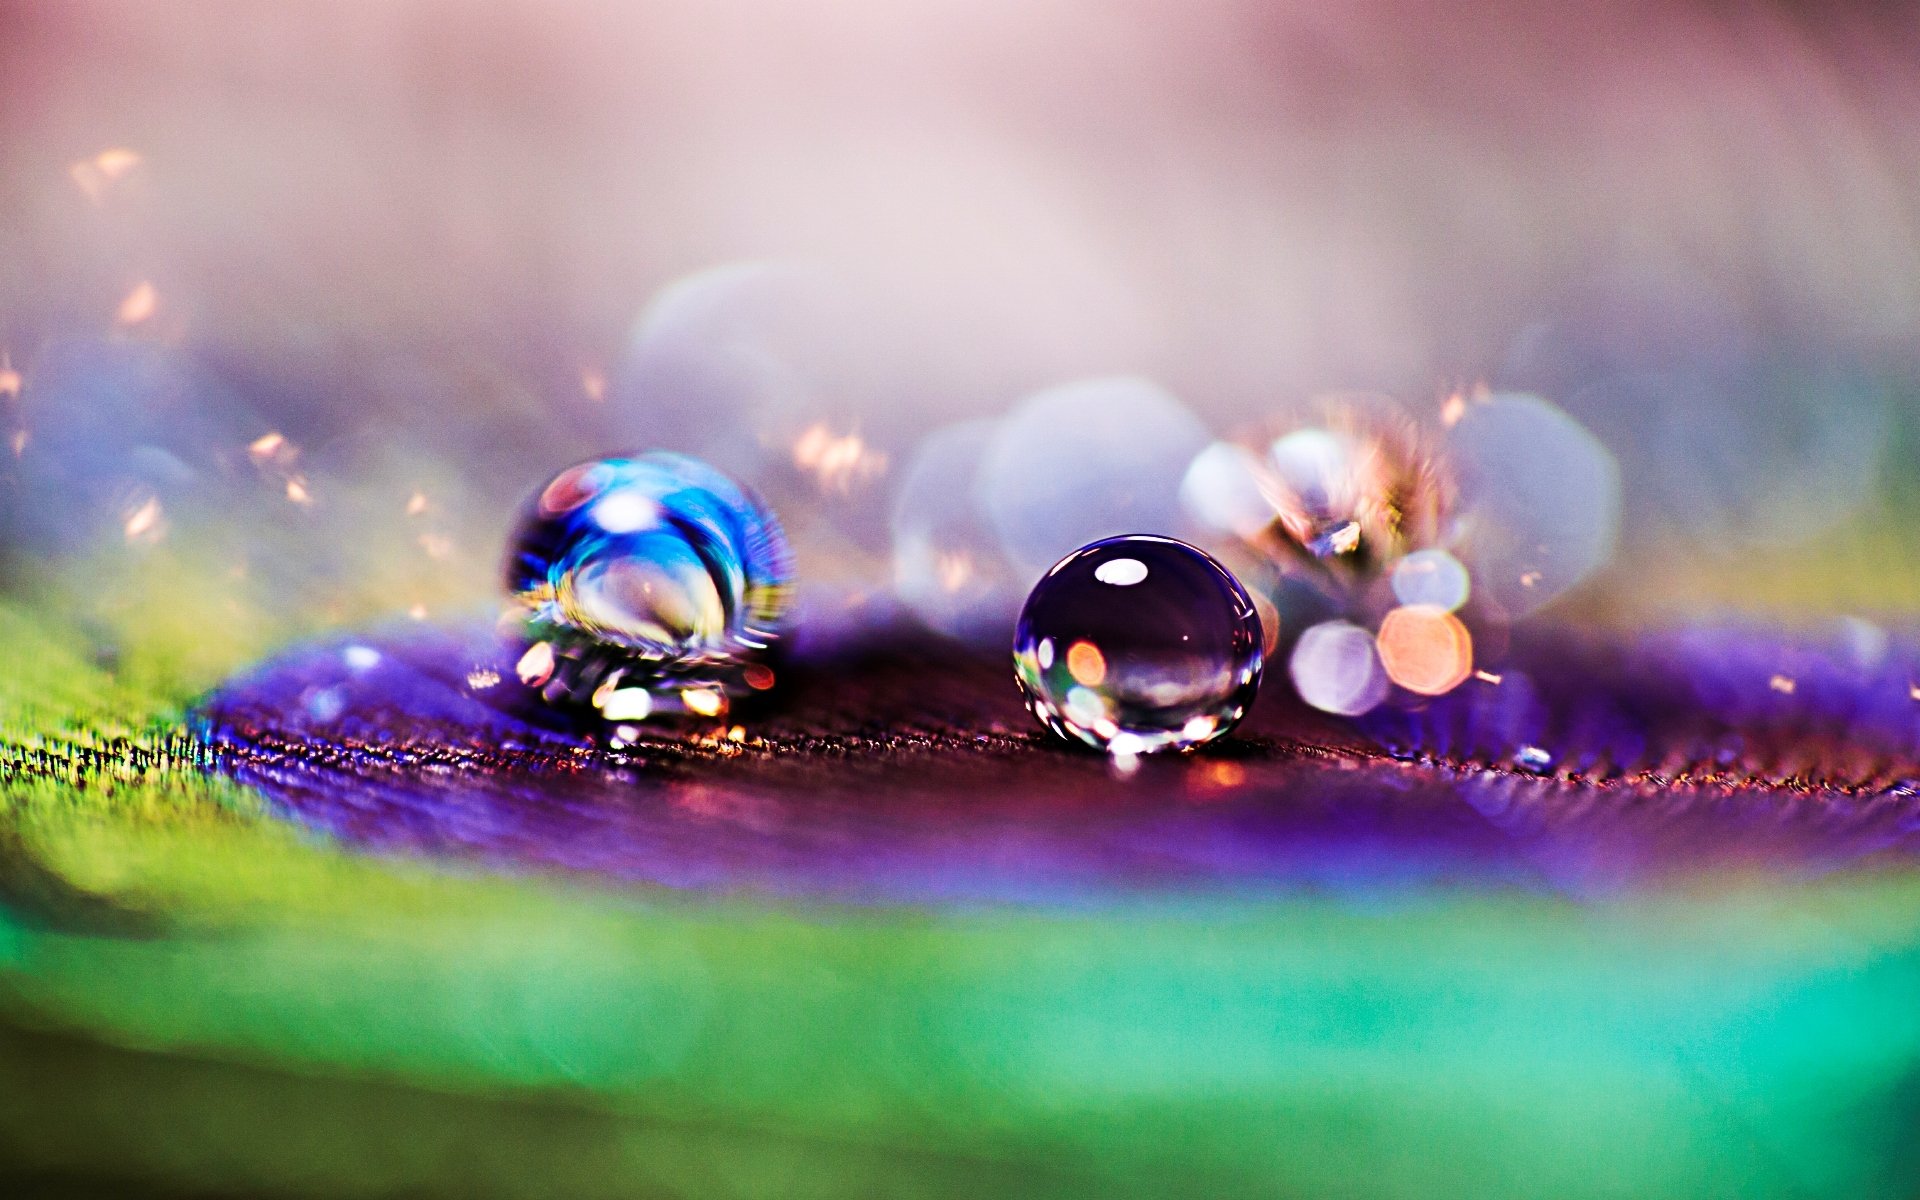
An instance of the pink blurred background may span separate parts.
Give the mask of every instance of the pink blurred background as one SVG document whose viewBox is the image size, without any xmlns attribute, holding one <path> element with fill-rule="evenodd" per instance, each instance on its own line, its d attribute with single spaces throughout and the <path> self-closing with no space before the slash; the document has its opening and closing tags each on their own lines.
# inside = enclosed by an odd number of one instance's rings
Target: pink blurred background
<svg viewBox="0 0 1920 1200">
<path fill-rule="evenodd" d="M 1544 393 L 1591 427 L 1620 460 L 1628 498 L 1623 558 L 1791 549 L 1876 520 L 1911 491 L 1920 261 L 1920 30 L 1908 5 L 1256 3 L 957 0 L 827 5 L 737 1 L 17 4 L 0 10 L 0 345 L 23 377 L 17 423 L 29 432 L 82 404 L 48 383 L 76 337 L 180 354 L 207 391 L 215 474 L 269 433 L 297 446 L 310 499 L 376 479 L 393 520 L 416 489 L 444 513 L 447 552 L 428 565 L 480 587 L 513 500 L 566 460 L 619 447 L 666 443 L 706 454 L 769 491 L 821 575 L 882 579 L 887 515 L 919 439 L 942 423 L 1001 414 L 1032 391 L 1087 376 L 1143 375 L 1164 386 L 1217 435 L 1333 388 L 1386 391 L 1421 413 L 1475 383 Z M 121 488 L 108 505 L 110 539 L 138 512 Z M 11 500 L 20 511 L 46 500 L 30 475 Z M 308 540 L 359 536 L 351 521 Z"/>
</svg>

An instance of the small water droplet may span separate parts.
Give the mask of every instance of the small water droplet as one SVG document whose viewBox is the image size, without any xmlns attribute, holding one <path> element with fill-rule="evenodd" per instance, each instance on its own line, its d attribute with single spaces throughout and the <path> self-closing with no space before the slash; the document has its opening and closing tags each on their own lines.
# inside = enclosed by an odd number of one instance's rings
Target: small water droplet
<svg viewBox="0 0 1920 1200">
<path fill-rule="evenodd" d="M 1030 593 L 1017 627 L 1014 651 L 1016 678 L 1032 710 L 1052 731 L 1124 758 L 1166 749 L 1185 749 L 1220 736 L 1240 720 L 1258 688 L 1263 642 L 1260 620 L 1247 593 L 1224 567 L 1200 550 L 1170 538 L 1136 535 L 1099 540 L 1075 551 L 1046 574 Z"/>
<path fill-rule="evenodd" d="M 1547 749 L 1534 745 L 1524 745 L 1515 752 L 1513 759 L 1515 765 L 1525 770 L 1536 773 L 1545 773 L 1553 767 L 1554 757 Z"/>
</svg>

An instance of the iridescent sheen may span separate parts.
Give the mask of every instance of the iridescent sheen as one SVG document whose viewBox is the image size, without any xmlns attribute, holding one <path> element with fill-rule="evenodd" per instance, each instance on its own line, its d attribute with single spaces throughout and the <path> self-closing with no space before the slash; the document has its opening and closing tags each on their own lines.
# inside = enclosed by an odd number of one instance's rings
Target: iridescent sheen
<svg viewBox="0 0 1920 1200">
<path fill-rule="evenodd" d="M 711 717 L 744 686 L 743 671 L 774 642 L 788 593 L 789 553 L 784 535 L 770 512 L 750 493 L 702 461 L 674 453 L 652 453 L 578 463 L 557 475 L 529 502 L 511 542 L 505 573 L 515 617 L 524 621 L 528 647 L 517 668 L 523 683 L 540 688 L 549 700 L 589 704 L 611 719 L 637 719 L 657 712 L 688 711 Z"/>
<path fill-rule="evenodd" d="M 1059 561 L 1031 591 L 1018 623 L 1014 647 L 1016 679 L 1032 712 L 1055 733 L 1119 756 L 1171 749 L 1185 750 L 1224 734 L 1244 716 L 1257 690 L 1263 662 L 1262 624 L 1250 597 L 1235 578 L 1208 554 L 1177 540 L 1160 536 L 1129 535 L 1092 542 Z"/>
</svg>

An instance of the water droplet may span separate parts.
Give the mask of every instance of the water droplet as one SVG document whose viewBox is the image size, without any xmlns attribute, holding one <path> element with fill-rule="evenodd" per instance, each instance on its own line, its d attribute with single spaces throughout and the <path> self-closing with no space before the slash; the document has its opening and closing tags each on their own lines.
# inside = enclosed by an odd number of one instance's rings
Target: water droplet
<svg viewBox="0 0 1920 1200">
<path fill-rule="evenodd" d="M 1518 767 L 1534 773 L 1545 773 L 1553 767 L 1554 757 L 1548 750 L 1536 745 L 1524 745 L 1515 752 L 1513 760 Z"/>
<path fill-rule="evenodd" d="M 1168 537 L 1132 535 L 1095 541 L 1061 560 L 1032 590 L 1018 623 L 1014 648 L 1016 678 L 1033 712 L 1054 732 L 1121 756 L 1192 747 L 1223 734 L 1243 717 L 1257 690 L 1262 666 L 1263 630 L 1250 596 L 1224 567 L 1200 550 Z"/>
<path fill-rule="evenodd" d="M 596 706 L 610 719 L 634 720 L 652 711 L 679 711 L 693 704 L 660 704 L 669 695 L 699 694 L 704 705 L 719 712 L 721 692 L 753 687 L 751 660 L 774 642 L 787 596 L 789 553 L 781 528 L 759 500 L 712 467 L 689 456 L 659 452 L 582 462 L 556 475 L 527 506 L 507 556 L 506 585 L 533 647 L 520 665 L 521 678 L 554 700 Z"/>
</svg>

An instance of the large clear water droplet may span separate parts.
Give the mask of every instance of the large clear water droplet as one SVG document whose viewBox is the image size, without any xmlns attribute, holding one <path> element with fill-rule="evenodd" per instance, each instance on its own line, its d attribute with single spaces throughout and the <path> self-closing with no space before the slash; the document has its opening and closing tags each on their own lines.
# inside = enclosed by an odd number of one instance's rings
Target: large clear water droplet
<svg viewBox="0 0 1920 1200">
<path fill-rule="evenodd" d="M 521 679 L 554 700 L 590 704 L 614 720 L 681 710 L 711 716 L 724 707 L 724 696 L 761 679 L 745 671 L 775 640 L 788 593 L 789 551 L 780 526 L 757 498 L 708 464 L 684 455 L 658 452 L 583 462 L 560 472 L 528 503 L 510 545 L 505 574 L 515 616 L 523 620 L 530 647 L 520 664 Z"/>
<path fill-rule="evenodd" d="M 1248 594 L 1226 569 L 1202 551 L 1169 537 L 1130 535 L 1092 542 L 1061 560 L 1033 587 L 1018 622 L 1014 650 L 1016 678 L 1033 713 L 1054 732 L 1117 755 L 1187 749 L 1225 733 L 1244 716 L 1256 693 L 1262 667 L 1262 625 Z"/>
</svg>

